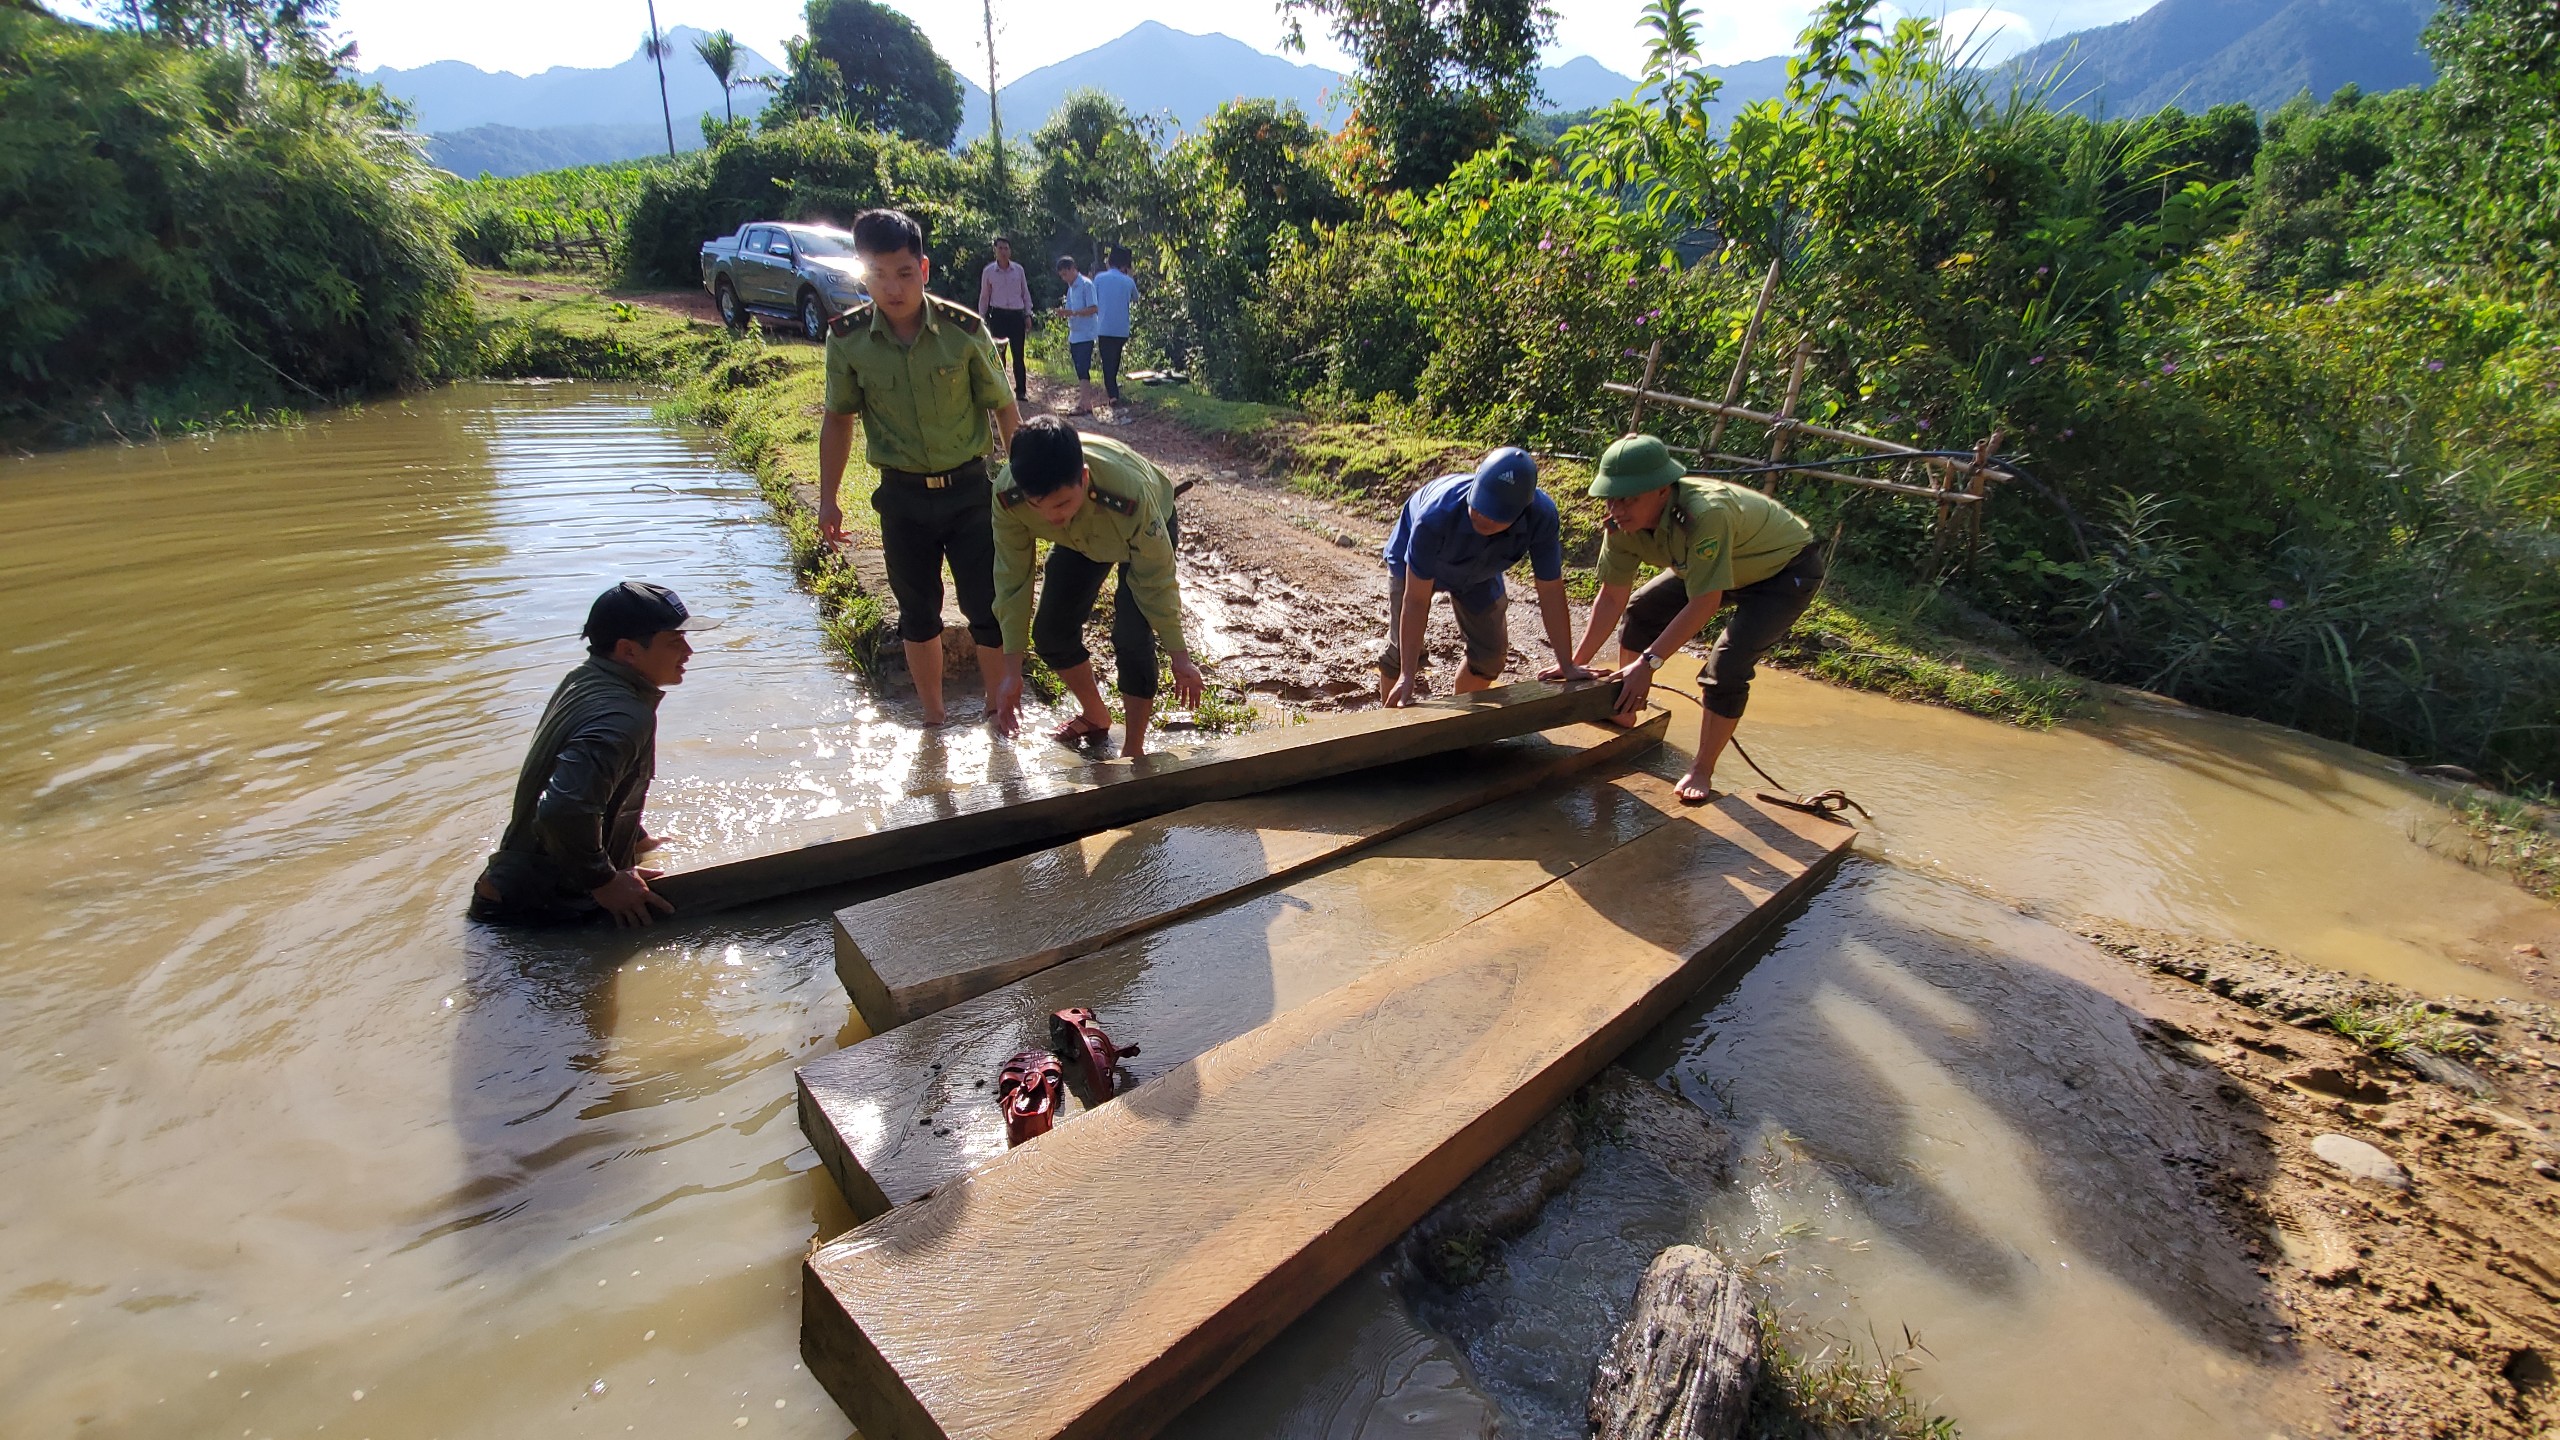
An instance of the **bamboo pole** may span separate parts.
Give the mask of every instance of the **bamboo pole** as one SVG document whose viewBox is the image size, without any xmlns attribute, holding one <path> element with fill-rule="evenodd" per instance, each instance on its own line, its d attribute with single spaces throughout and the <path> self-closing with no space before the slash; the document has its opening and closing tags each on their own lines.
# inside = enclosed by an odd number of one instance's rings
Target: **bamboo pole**
<svg viewBox="0 0 2560 1440">
<path fill-rule="evenodd" d="M 1920 456 L 1927 453 L 1902 444 L 1808 422 L 1790 421 L 1795 433 L 1829 440 L 1882 454 Z M 1741 407 L 1656 391 L 1644 395 L 1646 401 L 1774 426 L 1781 422 L 1782 416 Z M 1601 386 L 1605 392 L 1634 396 L 1637 388 L 1623 382 L 1607 381 Z M 2015 478 L 1996 466 L 1985 466 L 1984 475 L 1994 483 L 2004 483 Z"/>
<path fill-rule="evenodd" d="M 1783 261 L 1773 258 L 1742 340 L 1723 403 L 1727 407 L 1736 407 L 1747 377 L 1749 361 L 1779 283 Z M 1707 444 L 1711 448 L 1720 444 L 1729 416 L 1720 414 L 1711 428 Z"/>
<path fill-rule="evenodd" d="M 1793 417 L 1799 401 L 1804 377 L 1812 350 L 1812 338 L 1808 335 L 1799 338 L 1792 360 L 1788 385 L 1779 414 L 1779 423 L 1771 427 L 1769 460 L 1773 463 L 1784 462 L 1791 449 L 1796 423 Z M 1773 473 L 1763 477 L 1759 488 L 1765 493 L 1773 493 L 1778 476 Z"/>
<path fill-rule="evenodd" d="M 1644 393 L 1650 391 L 1657 375 L 1664 347 L 1664 340 L 1657 335 L 1649 347 L 1638 393 L 1631 410 L 1627 433 L 1633 434 L 1641 432 L 1645 402 Z"/>
</svg>

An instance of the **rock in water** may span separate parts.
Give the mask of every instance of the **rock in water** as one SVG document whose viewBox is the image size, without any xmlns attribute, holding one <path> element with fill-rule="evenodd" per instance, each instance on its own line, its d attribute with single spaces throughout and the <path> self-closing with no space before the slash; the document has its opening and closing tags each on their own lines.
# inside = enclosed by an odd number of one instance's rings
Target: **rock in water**
<svg viewBox="0 0 2560 1440">
<path fill-rule="evenodd" d="M 1638 1289 L 1633 1312 L 1594 1372 L 1588 1403 L 1589 1432 L 1600 1440 L 1731 1440 L 1738 1432 L 1762 1362 L 1753 1307 L 1740 1270 L 1721 1257 L 1696 1246 L 1666 1248 L 1654 1259 Z"/>
<path fill-rule="evenodd" d="M 2396 1190 L 2407 1190 L 2411 1184 L 2408 1175 L 2382 1151 L 2364 1141 L 2333 1133 L 2317 1136 L 2312 1147 L 2317 1156 L 2354 1179 L 2374 1182 Z"/>
</svg>

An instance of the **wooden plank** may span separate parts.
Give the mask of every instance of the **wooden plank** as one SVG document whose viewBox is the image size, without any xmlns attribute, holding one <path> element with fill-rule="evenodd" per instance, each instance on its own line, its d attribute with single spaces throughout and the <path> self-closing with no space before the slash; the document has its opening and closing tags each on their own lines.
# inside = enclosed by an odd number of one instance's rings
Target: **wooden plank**
<svg viewBox="0 0 2560 1440">
<path fill-rule="evenodd" d="M 1599 721 L 1609 713 L 1617 687 L 1590 681 L 1567 686 L 1526 682 L 1400 709 L 1351 712 L 1273 728 L 1194 748 L 1170 750 L 908 799 L 869 818 L 814 820 L 780 834 L 773 853 L 666 874 L 652 884 L 688 916 L 978 854 L 1009 853 L 1196 804 L 1255 793 L 1566 725 Z"/>
<path fill-rule="evenodd" d="M 1197 805 L 850 907 L 835 914 L 837 972 L 869 1028 L 876 1034 L 1203 908 L 1246 887 L 1288 876 L 1386 839 L 1657 745 L 1664 726 L 1578 725 L 1245 798 Z"/>
<path fill-rule="evenodd" d="M 1047 1043 L 1046 1017 L 1067 1005 L 1091 1005 L 1117 1039 L 1143 1046 L 1125 1066 L 1140 1085 L 1294 1006 L 1443 936 L 1656 827 L 1680 808 L 1666 780 L 1640 772 L 1568 785 L 1484 806 L 1367 850 L 1355 859 L 1052 968 L 812 1061 L 797 1071 L 800 1123 L 857 1215 L 867 1218 L 917 1199 L 1006 1153 L 1003 1125 L 992 1099 L 992 1078 L 1009 1055 Z M 1071 1093 L 1061 1125 L 1084 1112 L 1083 1100 Z"/>
<path fill-rule="evenodd" d="M 898 1208 L 814 1253 L 805 1267 L 803 1355 L 868 1440 L 1146 1436 L 1233 1369 L 1676 1006 L 1835 867 L 1854 830 L 1731 797 L 1683 816 L 1436 942 L 1313 1000 L 915 1204 Z"/>
</svg>

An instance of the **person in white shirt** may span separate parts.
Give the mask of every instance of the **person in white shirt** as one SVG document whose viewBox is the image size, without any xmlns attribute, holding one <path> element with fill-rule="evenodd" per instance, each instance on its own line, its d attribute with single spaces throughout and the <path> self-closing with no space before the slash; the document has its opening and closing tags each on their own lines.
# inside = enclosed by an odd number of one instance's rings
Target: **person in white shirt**
<svg viewBox="0 0 2560 1440">
<path fill-rule="evenodd" d="M 994 260 L 982 269 L 978 308 L 1001 354 L 1010 349 L 1013 386 L 1017 402 L 1028 401 L 1025 350 L 1032 303 L 1027 269 L 1013 263 L 1011 241 L 1001 236 L 994 241 Z"/>
<path fill-rule="evenodd" d="M 1099 330 L 1101 309 L 1094 282 L 1080 273 L 1080 268 L 1073 255 L 1060 255 L 1056 267 L 1058 276 L 1066 290 L 1058 311 L 1067 318 L 1070 354 L 1078 377 L 1076 404 L 1072 414 L 1080 416 L 1093 414 L 1090 379 Z"/>
</svg>

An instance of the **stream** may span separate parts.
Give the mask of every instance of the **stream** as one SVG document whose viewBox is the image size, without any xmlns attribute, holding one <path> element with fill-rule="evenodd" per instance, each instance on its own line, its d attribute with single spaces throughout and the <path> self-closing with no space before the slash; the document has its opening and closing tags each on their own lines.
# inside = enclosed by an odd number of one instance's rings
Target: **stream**
<svg viewBox="0 0 2560 1440">
<path fill-rule="evenodd" d="M 848 1424 L 798 1362 L 799 1260 L 852 1222 L 794 1123 L 792 1068 L 860 1034 L 833 973 L 828 896 L 642 935 L 503 935 L 462 921 L 464 892 L 500 826 L 522 747 L 595 591 L 624 576 L 661 580 L 724 623 L 665 702 L 652 818 L 687 862 L 748 851 L 780 826 L 1062 763 L 1056 748 L 961 727 L 925 733 L 830 657 L 759 494 L 701 432 L 653 418 L 647 392 L 589 385 L 466 385 L 277 429 L 0 461 L 0 934 L 0 1435 L 553 1437 L 734 1433 L 844 1437 Z M 2045 735 L 1776 676 L 1762 683 L 1746 742 L 1793 786 L 1844 786 L 1878 815 L 1872 844 L 1784 933 L 1639 1047 L 1631 1066 L 1723 1115 L 1743 1141 L 1738 1185 L 1686 1198 L 1602 1156 L 1475 1296 L 1418 1306 L 1378 1274 L 1354 1279 L 1173 1428 L 1197 1436 L 1577 1435 L 1589 1354 L 1655 1248 L 1702 1232 L 1770 1253 L 1785 1302 L 1859 1342 L 1916 1331 L 1929 1357 L 1913 1382 L 1972 1436 L 2265 1436 L 2295 1422 L 2285 1365 L 2252 1326 L 2248 1272 L 2151 1215 L 2115 1135 L 2185 1124 L 2138 1093 L 2142 1056 L 2093 951 L 2058 927 L 2084 912 L 2263 944 L 2435 993 L 2505 994 L 2483 962 L 2517 942 L 2560 946 L 2560 914 L 2417 844 L 2443 816 L 2430 791 L 2375 758 L 2270 728 L 2138 700 Z"/>
</svg>

